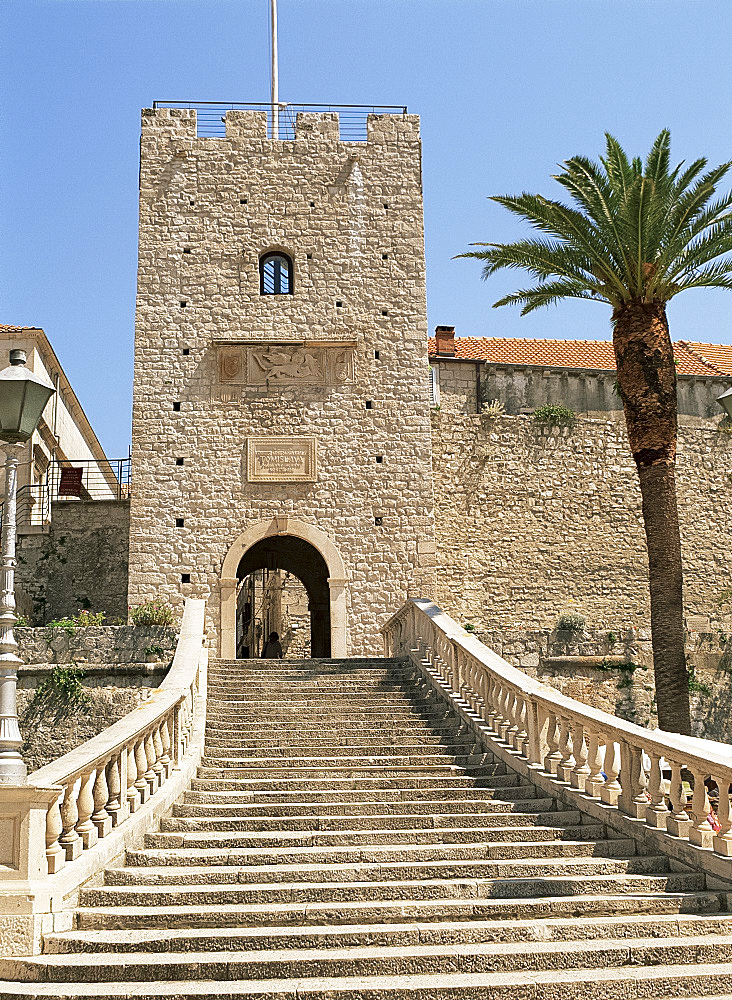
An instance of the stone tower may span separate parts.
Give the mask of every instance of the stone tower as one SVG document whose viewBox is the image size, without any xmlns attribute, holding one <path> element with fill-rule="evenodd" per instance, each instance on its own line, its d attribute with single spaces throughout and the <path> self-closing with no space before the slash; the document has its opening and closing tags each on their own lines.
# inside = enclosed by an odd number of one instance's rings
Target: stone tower
<svg viewBox="0 0 732 1000">
<path fill-rule="evenodd" d="M 409 595 L 432 595 L 434 543 L 419 122 L 416 115 L 368 115 L 366 142 L 341 141 L 337 113 L 299 113 L 293 139 L 269 139 L 265 111 L 228 111 L 223 138 L 198 138 L 195 109 L 155 109 L 142 112 L 138 291 L 135 348 L 130 569 L 130 604 L 159 595 L 178 605 L 187 596 L 204 597 L 221 656 L 236 655 L 237 593 L 245 576 L 262 567 L 294 574 L 305 585 L 310 611 L 314 655 L 360 655 L 380 650 L 378 629 Z"/>
</svg>

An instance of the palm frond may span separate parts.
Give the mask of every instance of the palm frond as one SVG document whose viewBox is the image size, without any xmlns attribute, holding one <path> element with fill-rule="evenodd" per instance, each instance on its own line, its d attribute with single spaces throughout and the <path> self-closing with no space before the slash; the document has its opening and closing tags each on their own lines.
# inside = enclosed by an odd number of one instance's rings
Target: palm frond
<svg viewBox="0 0 732 1000">
<path fill-rule="evenodd" d="M 568 279 L 552 282 L 547 282 L 533 288 L 523 289 L 505 296 L 493 304 L 494 308 L 506 305 L 522 305 L 521 315 L 525 315 L 539 308 L 556 303 L 565 298 L 575 298 L 598 301 L 608 302 L 608 298 L 592 293 L 579 282 Z"/>
</svg>

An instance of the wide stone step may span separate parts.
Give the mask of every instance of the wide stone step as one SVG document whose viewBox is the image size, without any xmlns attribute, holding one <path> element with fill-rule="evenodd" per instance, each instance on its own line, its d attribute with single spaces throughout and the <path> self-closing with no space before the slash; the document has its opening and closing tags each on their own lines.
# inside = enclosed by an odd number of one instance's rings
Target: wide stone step
<svg viewBox="0 0 732 1000">
<path fill-rule="evenodd" d="M 310 831 L 301 829 L 245 832 L 200 824 L 194 829 L 190 820 L 168 819 L 162 826 L 163 832 L 145 835 L 145 848 L 164 849 L 186 847 L 205 848 L 216 847 L 324 847 L 328 846 L 442 844 L 471 844 L 482 843 L 494 847 L 507 844 L 520 845 L 521 850 L 528 850 L 531 845 L 568 842 L 601 840 L 604 836 L 603 824 L 588 824 L 584 826 L 538 828 L 534 827 L 520 828 L 460 827 L 388 829 L 359 829 L 335 832 Z"/>
<path fill-rule="evenodd" d="M 103 997 L 142 1000 L 184 1000 L 189 997 L 198 1000 L 263 1000 L 268 997 L 277 1000 L 438 1000 L 515 1000 L 519 997 L 547 1000 L 626 1000 L 630 997 L 651 997 L 669 1000 L 696 998 L 702 1000 L 699 990 L 701 983 L 708 988 L 703 1000 L 731 1000 L 727 992 L 732 989 L 732 975 L 729 963 L 694 966 L 646 966 L 593 970 L 590 977 L 585 969 L 541 972 L 478 973 L 453 972 L 436 975 L 405 975 L 282 979 L 250 981 L 215 980 L 139 982 L 131 995 L 129 981 L 117 982 L 105 981 Z M 35 997 L 47 1000 L 71 1000 L 78 997 L 100 997 L 99 985 L 95 981 L 72 983 L 22 983 L 0 981 L 0 998 Z"/>
<path fill-rule="evenodd" d="M 246 800 L 232 793 L 186 792 L 183 805 L 176 806 L 176 816 L 207 816 L 276 817 L 299 816 L 307 812 L 312 816 L 345 816 L 358 817 L 377 813 L 387 817 L 391 814 L 426 814 L 439 817 L 472 814 L 484 817 L 489 813 L 551 813 L 555 806 L 555 801 L 549 797 L 520 800 L 513 802 L 475 795 L 469 799 L 439 796 L 418 800 L 408 798 L 410 790 L 405 790 L 404 797 L 385 802 L 382 796 L 356 801 L 304 801 L 296 796 L 284 802 L 252 800 L 263 793 L 252 793 Z"/>
<path fill-rule="evenodd" d="M 611 858 L 587 856 L 494 860 L 460 858 L 339 863 L 309 863 L 259 864 L 241 861 L 236 850 L 227 853 L 199 852 L 182 850 L 169 852 L 149 852 L 146 862 L 137 867 L 130 863 L 124 868 L 104 870 L 105 885 L 198 884 L 205 886 L 235 883 L 255 885 L 305 883 L 314 884 L 441 880 L 521 880 L 614 875 L 660 875 L 668 871 L 668 859 L 662 856 L 636 856 L 629 858 Z"/>
<path fill-rule="evenodd" d="M 189 879 L 173 883 L 104 886 L 81 890 L 81 905 L 202 905 L 242 903 L 302 902 L 307 903 L 368 900 L 399 900 L 484 897 L 522 899 L 540 896 L 567 896 L 611 893 L 701 892 L 705 887 L 704 875 L 692 873 L 637 874 L 613 873 L 527 878 L 433 878 L 385 881 L 305 882 L 223 883 L 215 884 L 194 881 L 197 873 L 177 870 Z M 160 876 L 170 876 L 174 872 L 158 869 Z"/>
<path fill-rule="evenodd" d="M 477 973 L 539 972 L 577 970 L 601 970 L 605 975 L 612 969 L 624 976 L 628 964 L 637 967 L 662 966 L 678 975 L 684 965 L 690 979 L 700 961 L 718 968 L 726 964 L 728 971 L 717 976 L 732 986 L 732 935 L 719 934 L 694 937 L 688 943 L 675 938 L 645 938 L 628 940 L 578 941 L 515 943 L 476 943 L 444 945 L 413 945 L 409 947 L 346 947 L 327 949 L 290 949 L 270 951 L 191 952 L 187 953 L 123 954 L 108 952 L 100 954 L 77 953 L 70 962 L 66 956 L 52 954 L 22 959 L 0 959 L 0 977 L 9 978 L 25 977 L 42 981 L 123 981 L 212 979 L 227 980 L 249 980 L 300 977 L 353 977 L 391 975 L 438 975 L 446 972 Z"/>
<path fill-rule="evenodd" d="M 362 813 L 333 815 L 327 812 L 273 816 L 268 813 L 258 816 L 248 816 L 239 809 L 239 815 L 230 815 L 225 806 L 212 813 L 206 805 L 174 805 L 172 817 L 162 819 L 162 830 L 190 829 L 244 831 L 350 831 L 364 828 L 371 832 L 386 829 L 419 829 L 428 831 L 439 827 L 512 828 L 521 831 L 539 826 L 579 826 L 583 819 L 578 811 L 570 810 L 538 812 L 520 810 L 487 813 L 482 810 L 472 813 L 463 811 L 453 814 L 435 814 L 431 811 L 406 813 L 392 812 L 373 814 L 366 811 Z"/>
<path fill-rule="evenodd" d="M 44 939 L 44 952 L 48 954 L 163 952 L 200 951 L 205 952 L 367 947 L 411 947 L 417 945 L 447 945 L 473 943 L 517 943 L 609 940 L 650 937 L 672 939 L 695 936 L 728 935 L 732 932 L 732 917 L 728 913 L 707 915 L 651 914 L 574 918 L 552 918 L 539 923 L 527 919 L 486 921 L 465 920 L 449 921 L 322 925 L 314 926 L 270 926 L 248 927 L 178 928 L 159 930 L 152 937 L 147 930 L 125 926 L 118 929 L 81 929 L 49 935 Z"/>
<path fill-rule="evenodd" d="M 244 768 L 249 770 L 294 769 L 307 771 L 314 768 L 327 770 L 373 768 L 447 767 L 468 768 L 482 767 L 488 769 L 485 773 L 506 774 L 506 765 L 479 751 L 464 753 L 455 752 L 447 748 L 437 753 L 421 753 L 414 749 L 405 753 L 379 754 L 365 747 L 363 752 L 352 752 L 335 755 L 305 755 L 282 748 L 279 757 L 260 758 L 245 752 L 237 753 L 231 748 L 213 748 L 209 746 L 201 762 L 202 767 L 214 767 L 218 769 Z"/>
<path fill-rule="evenodd" d="M 220 753 L 229 754 L 234 757 L 242 756 L 252 759 L 271 759 L 286 754 L 293 757 L 318 757 L 368 755 L 385 756 L 399 754 L 430 753 L 435 754 L 442 753 L 469 756 L 474 753 L 482 754 L 485 760 L 498 762 L 493 755 L 485 751 L 474 742 L 458 742 L 445 737 L 429 736 L 402 738 L 392 736 L 382 738 L 378 743 L 367 741 L 362 737 L 349 735 L 341 736 L 337 744 L 315 739 L 309 741 L 285 740 L 275 735 L 255 741 L 250 738 L 209 736 L 206 741 L 206 754 Z"/>
<path fill-rule="evenodd" d="M 151 847 L 127 852 L 127 866 L 194 865 L 228 865 L 279 866 L 309 864 L 362 864 L 401 863 L 408 865 L 414 862 L 439 861 L 454 861 L 465 863 L 472 861 L 566 858 L 626 857 L 635 853 L 635 842 L 629 839 L 591 841 L 505 842 L 418 845 L 398 842 L 394 845 L 282 847 L 278 849 L 240 847 L 223 842 L 209 846 L 185 844 L 181 846 Z"/>
<path fill-rule="evenodd" d="M 330 715 L 315 720 L 285 718 L 274 721 L 240 719 L 237 723 L 232 723 L 230 715 L 219 719 L 207 718 L 206 734 L 255 739 L 283 739 L 294 733 L 297 739 L 329 741 L 334 746 L 338 745 L 341 737 L 358 736 L 362 739 L 379 739 L 384 735 L 397 738 L 401 736 L 416 737 L 420 734 L 430 737 L 445 735 L 451 736 L 468 734 L 466 728 L 459 719 L 449 715 L 428 721 L 416 715 L 408 717 L 404 720 L 394 719 L 353 719 L 334 721 Z"/>
<path fill-rule="evenodd" d="M 521 787 L 522 778 L 515 773 L 495 773 L 493 765 L 470 767 L 447 764 L 438 766 L 398 766 L 392 767 L 367 765 L 345 769 L 341 767 L 284 768 L 272 767 L 268 769 L 227 767 L 199 767 L 195 788 L 216 787 L 222 790 L 251 790 L 288 791 L 299 788 L 315 791 L 326 788 L 334 791 L 338 789 L 427 788 L 437 784 L 447 787 L 484 788 L 500 789 Z"/>
<path fill-rule="evenodd" d="M 549 896 L 514 900 L 485 897 L 452 897 L 400 900 L 341 901 L 318 903 L 221 904 L 207 905 L 202 903 L 147 906 L 116 905 L 85 907 L 78 911 L 78 927 L 83 928 L 186 928 L 226 927 L 319 926 L 372 923 L 381 926 L 410 919 L 417 921 L 525 921 L 535 926 L 540 934 L 543 923 L 550 918 L 567 920 L 579 927 L 591 916 L 603 922 L 608 916 L 616 916 L 621 922 L 636 915 L 667 915 L 673 919 L 680 914 L 698 915 L 702 914 L 719 915 L 724 908 L 720 895 L 707 891 L 676 892 L 558 896 Z"/>
<path fill-rule="evenodd" d="M 294 799 L 315 804 L 340 800 L 347 791 L 349 802 L 354 805 L 359 802 L 379 801 L 384 804 L 407 799 L 411 801 L 480 799 L 487 800 L 497 799 L 506 802 L 532 800 L 537 794 L 537 788 L 529 783 L 497 788 L 495 778 L 467 779 L 425 775 L 418 779 L 403 778 L 396 776 L 392 779 L 354 779 L 342 787 L 328 787 L 328 782 L 303 781 L 299 784 L 278 781 L 281 787 L 268 791 L 264 788 L 251 787 L 263 782 L 247 782 L 243 779 L 226 781 L 213 779 L 194 778 L 191 782 L 191 791 L 186 795 L 192 797 L 197 793 L 217 796 L 210 801 L 263 803 L 268 802 L 286 804 Z M 510 776 L 516 780 L 522 780 L 516 776 Z"/>
</svg>

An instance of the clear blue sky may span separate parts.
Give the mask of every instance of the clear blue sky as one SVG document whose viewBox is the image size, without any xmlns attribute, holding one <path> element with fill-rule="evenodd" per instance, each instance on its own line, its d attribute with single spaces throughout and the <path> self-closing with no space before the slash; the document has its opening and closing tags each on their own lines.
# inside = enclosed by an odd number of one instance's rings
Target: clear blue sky
<svg viewBox="0 0 732 1000">
<path fill-rule="evenodd" d="M 550 176 L 556 163 L 578 152 L 597 156 L 608 129 L 633 153 L 645 153 L 661 127 L 671 128 L 674 160 L 706 155 L 713 164 L 732 158 L 730 98 L 732 3 L 701 0 L 280 0 L 280 97 L 289 102 L 404 104 L 422 116 L 429 323 L 455 325 L 459 335 L 603 339 L 609 337 L 609 309 L 592 303 L 567 304 L 523 318 L 516 311 L 489 307 L 518 277 L 510 274 L 481 282 L 479 263 L 451 259 L 472 241 L 512 239 L 520 234 L 519 224 L 486 198 L 491 194 L 520 192 L 560 193 Z M 0 63 L 2 67 L 0 181 L 0 321 L 44 327 L 105 447 L 113 458 L 125 454 L 129 443 L 136 259 L 139 109 L 155 100 L 267 101 L 268 94 L 268 0 L 5 0 L 0 3 Z M 669 311 L 673 338 L 732 343 L 732 292 L 698 291 L 672 301 Z"/>
</svg>

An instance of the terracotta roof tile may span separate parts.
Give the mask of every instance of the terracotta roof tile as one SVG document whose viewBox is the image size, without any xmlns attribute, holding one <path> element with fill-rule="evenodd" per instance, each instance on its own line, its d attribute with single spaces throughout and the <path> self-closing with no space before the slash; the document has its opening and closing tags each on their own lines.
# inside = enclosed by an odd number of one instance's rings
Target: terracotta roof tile
<svg viewBox="0 0 732 1000">
<path fill-rule="evenodd" d="M 544 367 L 581 368 L 608 371 L 616 370 L 612 341 L 537 340 L 516 338 L 491 338 L 455 337 L 455 358 L 482 360 L 490 364 Z M 673 344 L 678 374 L 732 377 L 732 346 L 702 344 L 694 342 L 681 341 Z M 429 355 L 434 358 L 436 349 L 435 338 L 429 338 Z"/>
</svg>

